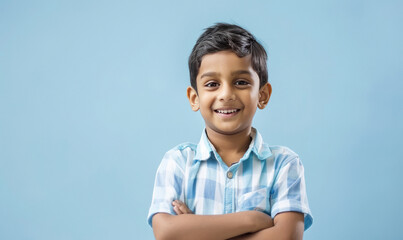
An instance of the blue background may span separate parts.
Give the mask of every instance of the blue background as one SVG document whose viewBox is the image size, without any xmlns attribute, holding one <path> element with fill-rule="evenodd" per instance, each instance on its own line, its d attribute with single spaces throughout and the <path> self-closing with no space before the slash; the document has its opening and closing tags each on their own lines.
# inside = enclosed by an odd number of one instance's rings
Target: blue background
<svg viewBox="0 0 403 240">
<path fill-rule="evenodd" d="M 185 93 L 188 82 L 187 58 L 196 40 L 204 28 L 221 21 L 239 24 L 252 32 L 268 50 L 269 79 L 273 87 L 273 94 L 267 109 L 256 114 L 254 124 L 270 144 L 289 146 L 299 154 L 304 164 L 309 200 L 315 223 L 305 234 L 305 239 L 402 239 L 401 223 L 403 195 L 401 173 L 403 166 L 401 146 L 402 142 L 403 60 L 402 1 L 236 1 L 232 0 L 214 1 L 16 1 L 0 0 L 0 239 L 153 239 L 152 231 L 146 222 L 156 169 L 164 153 L 177 144 L 187 141 L 198 142 L 204 124 L 200 115 L 191 111 Z"/>
</svg>

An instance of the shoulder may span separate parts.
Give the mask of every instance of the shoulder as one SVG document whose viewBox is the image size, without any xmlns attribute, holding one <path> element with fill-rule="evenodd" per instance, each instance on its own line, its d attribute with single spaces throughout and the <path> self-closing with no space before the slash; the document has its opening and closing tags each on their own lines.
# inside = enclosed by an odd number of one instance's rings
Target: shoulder
<svg viewBox="0 0 403 240">
<path fill-rule="evenodd" d="M 289 148 L 284 146 L 281 146 L 276 145 L 272 146 L 268 146 L 272 154 L 272 158 L 274 162 L 275 168 L 279 169 L 291 163 L 296 163 L 300 164 L 300 160 L 299 155 Z"/>
<path fill-rule="evenodd" d="M 197 148 L 197 145 L 193 143 L 187 142 L 186 142 L 184 143 L 179 144 L 171 149 L 165 153 L 165 157 L 166 156 L 185 157 L 186 158 L 194 154 Z"/>
<path fill-rule="evenodd" d="M 186 165 L 188 162 L 193 160 L 197 147 L 197 145 L 193 143 L 187 142 L 178 145 L 167 151 L 162 159 L 160 167 L 162 166 L 167 167 L 170 165 L 175 165 L 182 169 L 184 169 Z"/>
<path fill-rule="evenodd" d="M 273 145 L 275 146 L 269 146 L 270 150 L 274 156 L 281 157 L 294 158 L 299 157 L 297 153 L 296 153 L 292 150 L 290 148 L 283 146 Z"/>
</svg>

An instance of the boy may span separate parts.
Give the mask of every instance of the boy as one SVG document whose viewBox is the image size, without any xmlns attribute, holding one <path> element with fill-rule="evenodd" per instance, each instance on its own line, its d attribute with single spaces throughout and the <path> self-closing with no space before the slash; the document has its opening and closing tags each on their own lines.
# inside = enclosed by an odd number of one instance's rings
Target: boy
<svg viewBox="0 0 403 240">
<path fill-rule="evenodd" d="M 152 203 L 149 211 L 148 222 L 152 226 L 156 239 L 302 239 L 304 229 L 309 228 L 312 223 L 312 218 L 308 204 L 305 188 L 304 171 L 298 156 L 288 148 L 276 146 L 269 146 L 264 143 L 260 134 L 252 126 L 252 120 L 257 108 L 264 109 L 268 103 L 271 93 L 271 85 L 267 82 L 268 76 L 266 62 L 267 56 L 264 49 L 249 32 L 239 26 L 220 23 L 205 30 L 196 43 L 189 58 L 189 65 L 191 85 L 187 90 L 187 95 L 193 111 L 200 111 L 206 125 L 199 144 L 186 143 L 179 145 L 166 153 L 157 171 Z"/>
</svg>

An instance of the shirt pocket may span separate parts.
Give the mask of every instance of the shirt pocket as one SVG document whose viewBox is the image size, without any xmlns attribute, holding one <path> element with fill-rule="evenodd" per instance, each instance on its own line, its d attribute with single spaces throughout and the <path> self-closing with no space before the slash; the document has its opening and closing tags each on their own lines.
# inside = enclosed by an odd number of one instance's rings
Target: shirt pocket
<svg viewBox="0 0 403 240">
<path fill-rule="evenodd" d="M 269 204 L 267 204 L 269 201 L 267 193 L 267 188 L 263 188 L 243 194 L 238 200 L 238 211 L 243 211 L 256 210 L 261 211 L 267 213 L 269 213 Z"/>
</svg>

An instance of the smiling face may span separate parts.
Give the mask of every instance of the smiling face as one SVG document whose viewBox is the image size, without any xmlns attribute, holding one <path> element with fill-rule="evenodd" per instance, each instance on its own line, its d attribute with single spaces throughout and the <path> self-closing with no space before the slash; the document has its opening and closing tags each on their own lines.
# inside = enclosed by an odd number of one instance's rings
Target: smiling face
<svg viewBox="0 0 403 240">
<path fill-rule="evenodd" d="M 271 92 L 271 87 L 269 83 L 259 88 L 259 78 L 256 72 L 252 68 L 250 55 L 241 58 L 231 51 L 222 51 L 205 55 L 202 60 L 197 77 L 197 92 L 191 87 L 188 88 L 188 97 L 193 110 L 196 111 L 200 110 L 206 125 L 207 134 L 212 131 L 221 134 L 231 135 L 246 131 L 250 132 L 253 118 L 257 107 L 262 109 L 267 105 Z"/>
</svg>

